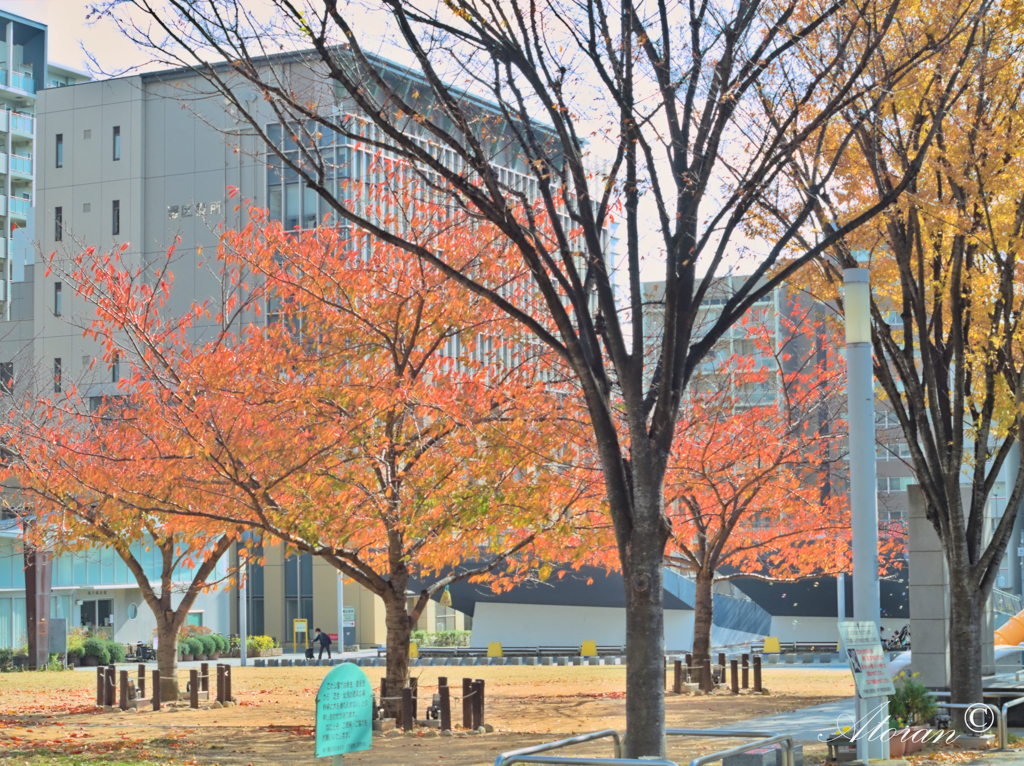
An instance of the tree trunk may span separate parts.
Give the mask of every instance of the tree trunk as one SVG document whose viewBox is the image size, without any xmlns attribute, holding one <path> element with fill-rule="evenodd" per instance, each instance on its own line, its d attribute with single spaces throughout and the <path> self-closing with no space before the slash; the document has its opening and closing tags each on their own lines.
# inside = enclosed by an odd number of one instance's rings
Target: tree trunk
<svg viewBox="0 0 1024 766">
<path fill-rule="evenodd" d="M 394 718 L 398 726 L 402 726 L 401 705 L 401 689 L 405 687 L 409 678 L 409 648 L 412 626 L 408 611 L 403 587 L 403 595 L 389 594 L 384 598 L 386 631 L 386 663 L 387 699 L 381 701 L 385 708 L 385 716 Z"/>
<path fill-rule="evenodd" d="M 694 630 L 692 654 L 696 666 L 700 667 L 700 663 L 705 659 L 711 659 L 711 636 L 713 617 L 713 573 L 707 573 L 702 569 L 697 572 L 694 609 Z"/>
<path fill-rule="evenodd" d="M 177 664 L 179 651 L 178 646 L 178 634 L 179 626 L 176 621 L 156 614 L 158 643 L 156 651 L 158 668 L 161 680 L 161 701 L 167 702 L 179 699 L 178 673 Z"/>
<path fill-rule="evenodd" d="M 642 524 L 635 524 L 623 568 L 626 604 L 626 725 L 625 758 L 652 756 L 665 757 L 663 563 L 667 535 L 664 529 L 644 529 Z M 660 512 L 653 520 L 648 508 L 647 521 L 661 526 Z"/>
<path fill-rule="evenodd" d="M 986 597 L 970 584 L 967 574 L 955 571 L 954 567 L 950 565 L 950 619 L 949 632 L 950 690 L 952 702 L 956 704 L 982 703 L 983 699 L 982 668 L 982 619 Z"/>
</svg>

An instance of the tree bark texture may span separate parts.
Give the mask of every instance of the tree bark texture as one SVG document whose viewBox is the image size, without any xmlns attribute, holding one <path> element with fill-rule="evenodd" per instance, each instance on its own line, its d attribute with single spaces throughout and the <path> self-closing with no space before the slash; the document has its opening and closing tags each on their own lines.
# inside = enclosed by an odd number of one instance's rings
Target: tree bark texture
<svg viewBox="0 0 1024 766">
<path fill-rule="evenodd" d="M 950 565 L 950 611 L 949 636 L 950 670 L 949 684 L 952 702 L 956 704 L 969 704 L 983 700 L 982 667 L 982 637 L 984 605 L 988 597 L 971 585 L 969 573 L 958 571 Z"/>
<path fill-rule="evenodd" d="M 713 619 L 713 573 L 709 573 L 702 569 L 697 572 L 694 609 L 694 625 L 693 648 L 692 654 L 696 664 L 711 658 L 711 635 Z"/>
<path fill-rule="evenodd" d="M 398 727 L 403 725 L 402 716 L 401 691 L 409 682 L 409 654 L 412 626 L 413 622 L 408 612 L 405 590 L 408 577 L 405 572 L 393 574 L 390 583 L 392 588 L 382 594 L 385 607 L 386 641 L 386 665 L 385 676 L 387 683 L 387 695 L 383 702 L 386 717 L 394 718 Z"/>
<path fill-rule="evenodd" d="M 180 695 L 178 681 L 178 668 L 177 664 L 179 653 L 178 643 L 179 621 L 157 614 L 157 630 L 158 642 L 156 650 L 157 666 L 160 673 L 160 693 L 162 702 L 168 702 L 178 700 Z"/>
</svg>

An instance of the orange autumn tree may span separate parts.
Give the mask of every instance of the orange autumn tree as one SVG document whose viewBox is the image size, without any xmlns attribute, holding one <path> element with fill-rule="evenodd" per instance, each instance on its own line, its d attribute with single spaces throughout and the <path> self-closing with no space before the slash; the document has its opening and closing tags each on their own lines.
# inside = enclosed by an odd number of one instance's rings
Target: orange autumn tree
<svg viewBox="0 0 1024 766">
<path fill-rule="evenodd" d="M 848 567 L 850 538 L 849 511 L 837 462 L 844 452 L 845 428 L 843 417 L 845 366 L 823 334 L 823 325 L 795 304 L 786 319 L 780 318 L 783 339 L 776 341 L 773 315 L 747 316 L 739 333 L 747 335 L 739 343 L 744 353 L 728 354 L 727 345 L 699 370 L 682 410 L 678 435 L 667 472 L 666 493 L 673 532 L 666 558 L 669 564 L 692 574 L 695 582 L 694 658 L 710 659 L 714 583 L 744 576 L 786 580 L 844 571 Z"/>
<path fill-rule="evenodd" d="M 177 665 L 179 633 L 199 595 L 231 575 L 223 566 L 226 555 L 242 530 L 226 524 L 200 526 L 187 519 L 157 513 L 160 502 L 157 493 L 145 512 L 121 496 L 120 488 L 149 483 L 161 487 L 162 460 L 171 456 L 152 452 L 152 442 L 137 420 L 146 399 L 124 389 L 97 402 L 79 394 L 98 378 L 109 380 L 111 367 L 103 365 L 103 373 L 76 385 L 65 378 L 58 393 L 28 395 L 25 408 L 12 412 L 2 431 L 9 458 L 2 473 L 5 487 L 22 498 L 33 522 L 26 526 L 29 541 L 56 553 L 110 547 L 130 571 L 155 619 L 157 643 L 156 652 L 163 700 L 173 700 L 179 697 Z"/>
<path fill-rule="evenodd" d="M 492 579 L 495 587 L 559 563 L 581 561 L 596 548 L 582 545 L 572 522 L 573 512 L 599 510 L 592 488 L 601 477 L 586 464 L 571 397 L 550 379 L 557 373 L 488 302 L 458 289 L 421 263 L 396 257 L 391 247 L 328 228 L 290 234 L 253 209 L 249 228 L 223 234 L 218 253 L 225 295 L 245 295 L 224 310 L 196 304 L 169 320 L 163 318 L 173 288 L 167 266 L 153 279 L 114 256 L 86 252 L 64 276 L 79 297 L 96 307 L 97 319 L 89 329 L 132 375 L 120 387 L 132 399 L 131 418 L 115 419 L 109 427 L 134 433 L 99 459 L 140 466 L 140 482 L 128 471 L 106 486 L 107 473 L 96 470 L 97 488 L 140 513 L 187 519 L 197 530 L 221 527 L 252 530 L 293 550 L 314 553 L 383 600 L 386 612 L 388 681 L 397 689 L 407 681 L 409 633 L 429 599 L 451 583 L 464 578 Z M 502 268 L 502 244 L 468 228 L 428 232 L 439 245 L 457 249 L 479 271 Z M 411 608 L 408 603 L 408 584 L 414 578 L 421 588 Z M 225 317 L 246 313 L 243 330 Z M 205 332 L 212 341 L 195 343 Z"/>
</svg>

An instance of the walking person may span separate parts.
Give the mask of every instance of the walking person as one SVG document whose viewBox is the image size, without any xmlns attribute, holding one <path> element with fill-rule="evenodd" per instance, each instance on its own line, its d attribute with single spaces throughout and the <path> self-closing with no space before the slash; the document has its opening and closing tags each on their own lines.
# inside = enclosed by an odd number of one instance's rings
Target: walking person
<svg viewBox="0 0 1024 766">
<path fill-rule="evenodd" d="M 315 631 L 314 643 L 319 643 L 320 645 L 319 654 L 317 660 L 322 659 L 325 649 L 327 652 L 328 659 L 331 659 L 331 646 L 332 640 L 327 634 L 322 632 L 320 628 L 316 628 Z"/>
</svg>

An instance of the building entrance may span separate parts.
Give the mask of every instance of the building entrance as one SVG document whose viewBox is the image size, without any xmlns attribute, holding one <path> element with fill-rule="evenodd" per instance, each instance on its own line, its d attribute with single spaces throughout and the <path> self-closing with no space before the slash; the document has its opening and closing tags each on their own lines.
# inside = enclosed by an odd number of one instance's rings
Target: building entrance
<svg viewBox="0 0 1024 766">
<path fill-rule="evenodd" d="M 100 633 L 111 639 L 113 634 L 113 599 L 108 599 L 82 600 L 80 608 L 80 625 L 90 632 Z"/>
</svg>

